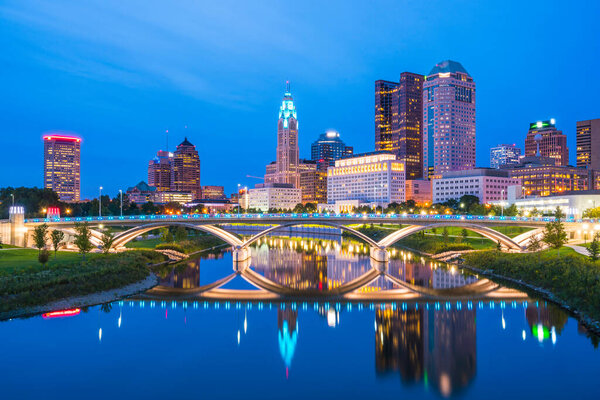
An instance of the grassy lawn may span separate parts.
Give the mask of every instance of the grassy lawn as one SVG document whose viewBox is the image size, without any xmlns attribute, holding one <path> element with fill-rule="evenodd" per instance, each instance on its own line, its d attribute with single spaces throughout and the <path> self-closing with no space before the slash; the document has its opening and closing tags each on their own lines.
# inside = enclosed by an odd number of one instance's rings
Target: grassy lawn
<svg viewBox="0 0 600 400">
<path fill-rule="evenodd" d="M 43 304 L 73 296 L 79 296 L 121 287 L 140 281 L 150 274 L 149 264 L 157 263 L 166 259 L 163 255 L 153 251 L 141 250 L 135 250 L 105 255 L 97 253 L 88 255 L 84 263 L 80 255 L 74 252 L 59 252 L 56 260 L 53 259 L 43 267 L 37 260 L 38 250 L 18 250 L 2 251 L 0 255 L 0 313 L 7 312 L 25 307 Z"/>
<path fill-rule="evenodd" d="M 517 236 L 523 233 L 533 230 L 534 228 L 527 227 L 509 226 L 499 226 L 495 227 L 492 227 L 492 229 L 504 234 L 507 236 L 512 238 Z"/>
<path fill-rule="evenodd" d="M 159 238 L 152 238 L 154 239 L 133 240 L 129 242 L 125 245 L 126 248 L 139 249 L 153 249 L 159 244 L 163 243 L 163 241 Z"/>
<path fill-rule="evenodd" d="M 50 251 L 50 259 L 44 268 L 38 261 L 38 250 L 34 249 L 12 249 L 10 250 L 4 250 L 0 251 L 0 276 L 9 274 L 20 273 L 24 271 L 31 272 L 36 272 L 69 262 L 75 262 L 82 259 L 81 255 L 75 252 L 61 251 L 57 253 L 56 260 L 54 257 L 54 253 Z M 85 257 L 90 260 L 100 255 L 95 253 L 89 254 Z"/>
</svg>

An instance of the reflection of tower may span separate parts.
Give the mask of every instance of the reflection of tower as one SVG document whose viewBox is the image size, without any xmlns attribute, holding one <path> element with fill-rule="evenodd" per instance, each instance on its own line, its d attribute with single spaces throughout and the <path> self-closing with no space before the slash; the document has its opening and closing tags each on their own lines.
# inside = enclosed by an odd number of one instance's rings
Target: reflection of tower
<svg viewBox="0 0 600 400">
<path fill-rule="evenodd" d="M 436 310 L 431 309 L 425 312 L 424 327 L 425 375 L 430 383 L 444 396 L 448 396 L 458 390 L 467 387 L 473 379 L 476 373 L 476 333 L 475 310 Z"/>
<path fill-rule="evenodd" d="M 542 304 L 538 306 L 528 305 L 528 306 L 525 312 L 527 321 L 534 337 L 537 337 L 538 341 L 542 342 L 546 339 L 551 339 L 553 343 L 556 342 L 556 334 L 560 335 L 566 324 L 568 318 L 567 314 L 555 306 Z"/>
<path fill-rule="evenodd" d="M 423 377 L 424 365 L 423 320 L 423 310 L 395 311 L 390 308 L 377 308 L 376 313 L 376 372 L 380 374 L 391 371 L 399 371 L 403 382 L 412 383 L 420 382 Z"/>
<path fill-rule="evenodd" d="M 298 315 L 297 311 L 295 311 L 286 308 L 285 310 L 279 309 L 278 312 L 278 340 L 280 353 L 286 368 L 286 378 L 293 358 L 298 337 L 298 323 L 297 319 Z"/>
</svg>

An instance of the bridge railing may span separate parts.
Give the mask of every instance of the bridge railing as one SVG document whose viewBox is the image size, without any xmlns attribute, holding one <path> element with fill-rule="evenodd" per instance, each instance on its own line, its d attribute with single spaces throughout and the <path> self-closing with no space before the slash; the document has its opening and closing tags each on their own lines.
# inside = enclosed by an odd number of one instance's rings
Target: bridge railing
<svg viewBox="0 0 600 400">
<path fill-rule="evenodd" d="M 264 219 L 287 219 L 294 220 L 299 219 L 303 220 L 318 219 L 349 219 L 354 220 L 358 223 L 362 220 L 367 219 L 371 220 L 375 219 L 384 222 L 393 222 L 410 219 L 421 221 L 479 221 L 490 222 L 494 221 L 505 222 L 546 222 L 553 221 L 555 217 L 527 217 L 505 216 L 461 215 L 435 214 L 410 214 L 404 213 L 400 214 L 386 213 L 345 213 L 341 214 L 325 213 L 286 213 L 276 214 L 272 213 L 258 214 L 220 214 L 181 214 L 149 215 L 73 217 L 55 218 L 40 218 L 26 219 L 24 223 L 45 223 L 74 222 L 133 221 L 137 222 L 144 221 L 154 222 L 170 220 L 184 221 L 210 219 L 257 221 Z M 600 220 L 567 218 L 564 222 L 595 223 L 600 223 Z"/>
</svg>

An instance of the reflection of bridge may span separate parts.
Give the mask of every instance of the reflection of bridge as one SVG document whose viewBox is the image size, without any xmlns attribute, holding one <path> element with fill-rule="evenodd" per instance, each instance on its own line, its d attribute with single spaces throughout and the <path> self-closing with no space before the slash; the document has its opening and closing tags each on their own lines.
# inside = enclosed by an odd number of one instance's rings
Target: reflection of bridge
<svg viewBox="0 0 600 400">
<path fill-rule="evenodd" d="M 193 288 L 186 289 L 158 286 L 138 296 L 138 299 L 180 301 L 215 300 L 232 301 L 266 301 L 296 299 L 338 300 L 362 302 L 380 301 L 393 301 L 410 302 L 429 301 L 518 300 L 527 299 L 527 294 L 516 290 L 503 287 L 487 279 L 481 279 L 473 283 L 461 287 L 442 289 L 429 288 L 411 284 L 396 277 L 386 271 L 384 264 L 372 260 L 372 268 L 360 276 L 329 290 L 321 291 L 290 288 L 265 277 L 251 269 L 249 263 L 237 263 L 233 273 L 212 283 Z M 257 289 L 251 290 L 224 289 L 224 286 L 238 276 L 242 278 Z M 394 285 L 393 289 L 373 291 L 360 291 L 379 278 L 389 281 Z"/>
<path fill-rule="evenodd" d="M 1 233 L 11 239 L 3 241 L 26 247 L 29 242 L 29 231 L 39 224 L 46 223 L 53 229 L 62 229 L 72 236 L 75 223 L 86 222 L 93 226 L 132 226 L 129 230 L 117 234 L 114 245 L 119 248 L 139 236 L 152 230 L 170 226 L 180 226 L 209 233 L 223 240 L 234 248 L 234 261 L 239 262 L 246 260 L 249 256 L 248 246 L 264 236 L 283 228 L 300 225 L 309 225 L 332 226 L 348 232 L 368 243 L 371 247 L 370 256 L 377 261 L 384 262 L 389 258 L 386 249 L 401 239 L 427 229 L 443 227 L 461 227 L 475 232 L 500 244 L 509 251 L 522 251 L 526 246 L 533 235 L 539 235 L 545 224 L 552 218 L 536 218 L 445 215 L 367 214 L 222 214 L 162 215 L 109 217 L 83 217 L 48 219 L 24 219 L 22 214 L 10 214 L 9 220 L 0 222 Z M 378 242 L 347 225 L 366 223 L 382 223 L 403 226 Z M 218 225 L 225 224 L 263 224 L 272 226 L 246 240 L 242 240 L 238 236 L 223 229 Z M 516 226 L 533 228 L 532 230 L 512 238 L 492 228 L 499 226 Z M 566 231 L 581 234 L 582 228 L 586 229 L 584 221 L 570 219 L 565 222 Z M 100 246 L 100 231 L 92 230 L 92 241 L 94 245 Z M 596 225 L 593 229 L 600 229 L 600 225 Z"/>
</svg>

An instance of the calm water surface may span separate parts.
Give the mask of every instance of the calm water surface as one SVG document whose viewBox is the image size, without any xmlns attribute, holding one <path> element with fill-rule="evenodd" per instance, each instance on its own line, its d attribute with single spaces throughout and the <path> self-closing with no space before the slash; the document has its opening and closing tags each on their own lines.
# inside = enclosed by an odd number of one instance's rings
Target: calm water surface
<svg viewBox="0 0 600 400">
<path fill-rule="evenodd" d="M 257 289 L 238 275 L 221 287 L 232 292 L 230 301 L 201 299 L 184 302 L 147 297 L 74 311 L 72 316 L 44 316 L 0 322 L 0 399 L 217 398 L 303 399 L 308 398 L 463 398 L 467 399 L 554 398 L 600 399 L 600 352 L 577 322 L 561 311 L 535 299 L 510 299 L 490 301 L 477 295 L 472 298 L 407 301 L 342 301 L 327 299 L 326 292 L 339 288 L 372 270 L 367 251 L 357 243 L 320 240 L 267 239 L 252 249 L 251 269 L 273 283 L 309 294 L 289 301 L 237 301 L 234 294 Z M 448 293 L 480 284 L 477 278 L 398 250 L 387 271 L 393 279 L 377 278 L 356 291 L 365 296 L 402 290 L 399 279 L 412 287 Z M 161 273 L 161 285 L 178 290 L 204 286 L 232 274 L 231 255 L 224 253 L 205 257 Z"/>
</svg>

